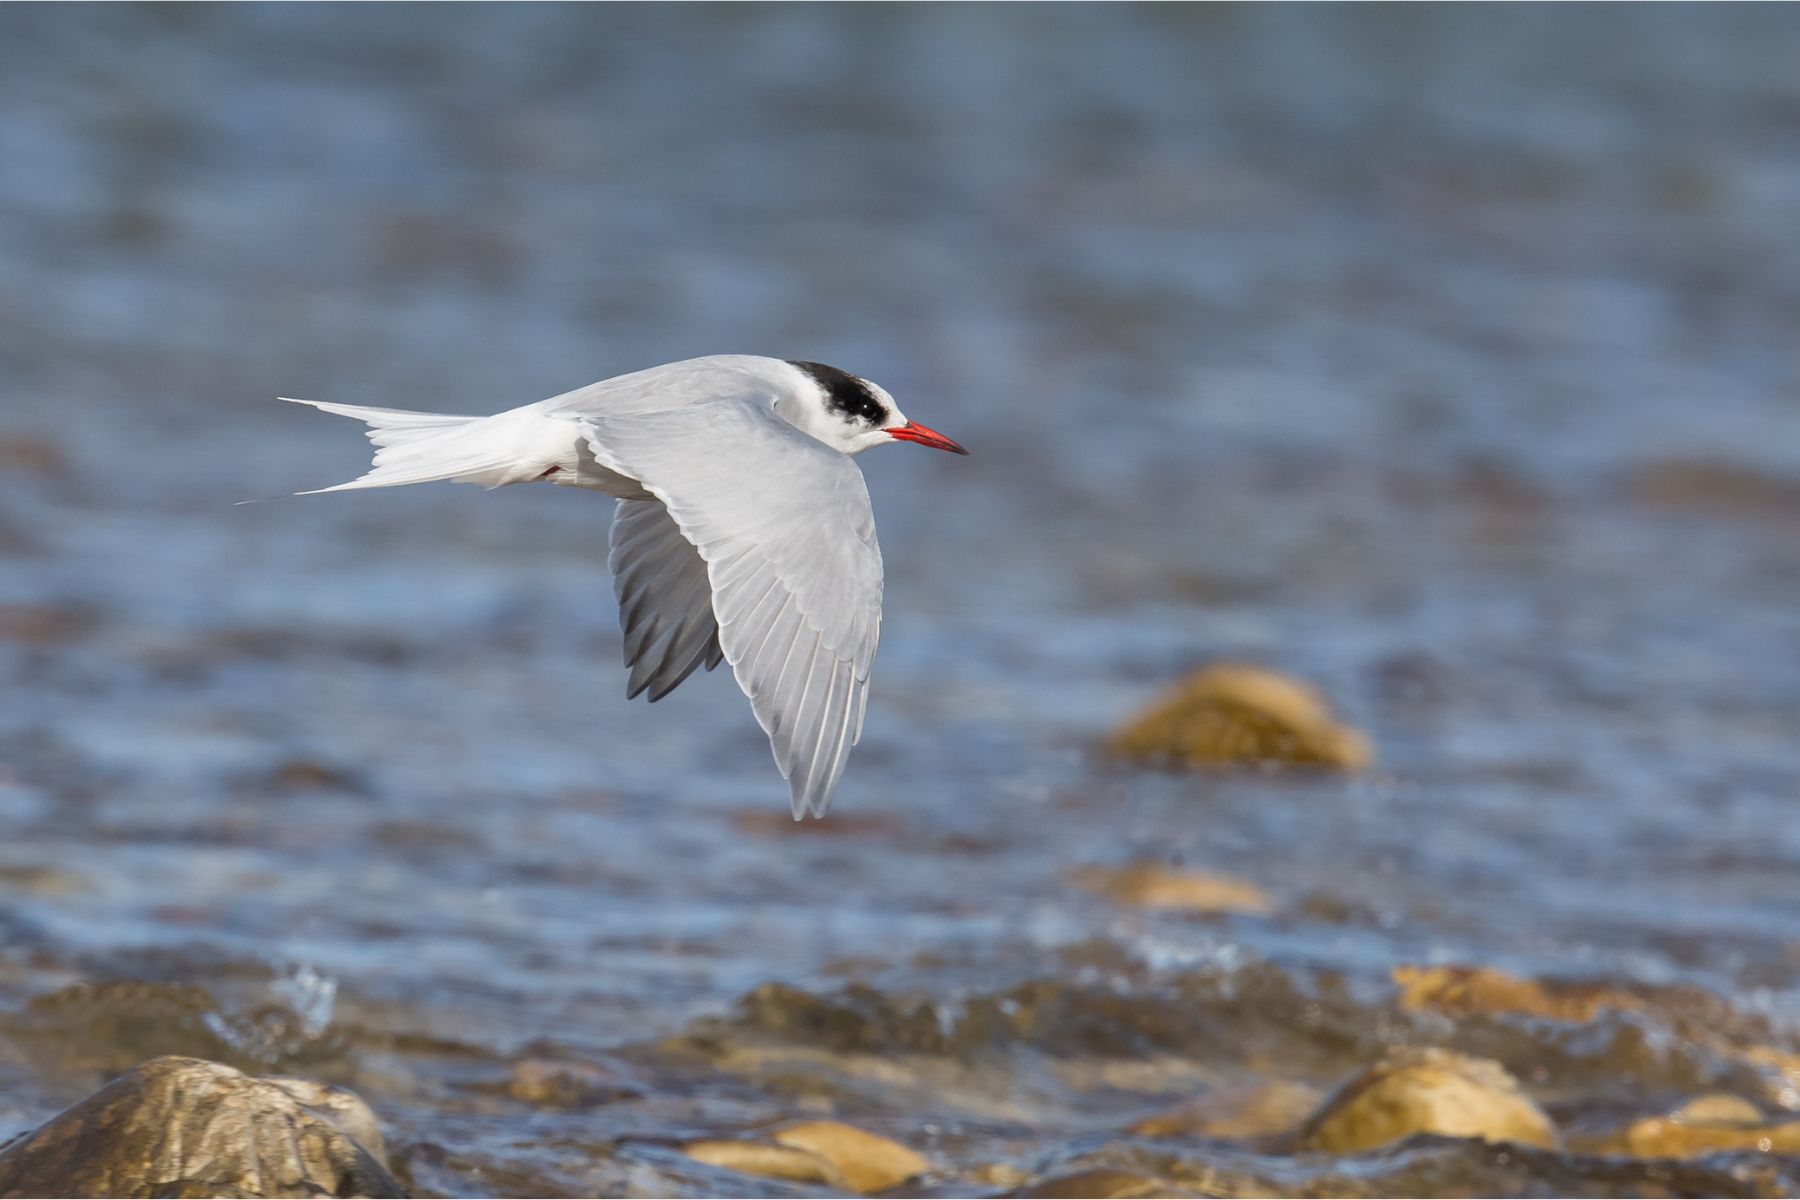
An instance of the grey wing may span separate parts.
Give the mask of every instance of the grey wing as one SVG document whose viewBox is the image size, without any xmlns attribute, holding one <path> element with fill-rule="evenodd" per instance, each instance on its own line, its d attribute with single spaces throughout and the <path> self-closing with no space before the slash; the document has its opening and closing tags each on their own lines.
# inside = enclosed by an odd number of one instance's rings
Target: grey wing
<svg viewBox="0 0 1800 1200">
<path fill-rule="evenodd" d="M 625 664 L 629 670 L 627 699 L 648 692 L 650 703 L 665 697 L 701 664 L 712 670 L 722 659 L 706 564 L 659 500 L 619 500 L 610 533 L 609 565 L 619 606 Z"/>
<path fill-rule="evenodd" d="M 706 566 L 720 646 L 770 743 L 778 766 L 789 783 L 794 817 L 824 814 L 861 731 L 872 664 L 879 638 L 882 568 L 866 486 L 852 460 L 794 429 L 764 405 L 736 399 L 688 404 L 662 412 L 585 416 L 590 445 L 601 464 L 639 480 L 658 499 Z"/>
</svg>

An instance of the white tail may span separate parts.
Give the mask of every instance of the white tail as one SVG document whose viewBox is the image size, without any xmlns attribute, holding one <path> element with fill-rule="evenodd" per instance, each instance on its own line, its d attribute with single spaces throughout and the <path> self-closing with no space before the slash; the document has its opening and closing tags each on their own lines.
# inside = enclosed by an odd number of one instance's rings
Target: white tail
<svg viewBox="0 0 1800 1200">
<path fill-rule="evenodd" d="M 521 480 L 518 450 L 487 430 L 476 429 L 494 418 L 464 416 L 356 406 L 281 397 L 286 401 L 361 420 L 368 424 L 367 436 L 377 447 L 371 471 L 353 481 L 297 494 L 306 495 L 445 480 L 482 484 L 490 488 Z"/>
</svg>

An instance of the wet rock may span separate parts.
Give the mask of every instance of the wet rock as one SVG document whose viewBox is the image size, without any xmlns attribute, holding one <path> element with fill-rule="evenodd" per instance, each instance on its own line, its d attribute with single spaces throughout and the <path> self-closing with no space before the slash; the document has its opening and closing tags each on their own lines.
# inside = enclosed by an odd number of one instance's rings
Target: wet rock
<svg viewBox="0 0 1800 1200">
<path fill-rule="evenodd" d="M 1719 1092 L 1698 1097 L 1686 1103 L 1670 1114 L 1672 1120 L 1690 1124 L 1754 1124 L 1763 1121 L 1763 1114 L 1757 1106 L 1742 1097 Z"/>
<path fill-rule="evenodd" d="M 1006 1194 L 1015 1197 L 1045 1198 L 1049 1200 L 1077 1200 L 1081 1198 L 1100 1198 L 1104 1200 L 1134 1200 L 1151 1197 L 1185 1197 L 1199 1194 L 1181 1190 L 1155 1176 L 1108 1168 L 1096 1168 L 1051 1177 L 1034 1182 Z"/>
<path fill-rule="evenodd" d="M 893 1050 L 941 1051 L 946 1040 L 934 1011 L 915 1015 L 900 1011 L 885 994 L 863 984 L 851 984 L 833 996 L 822 996 L 783 983 L 763 983 L 740 999 L 736 1022 L 700 1021 L 691 1037 L 705 1053 L 718 1053 L 712 1048 L 735 1045 L 741 1032 L 838 1053 L 877 1053 Z"/>
<path fill-rule="evenodd" d="M 149 1057 L 170 1053 L 257 1069 L 280 1064 L 308 1071 L 334 1058 L 343 1048 L 338 1033 L 322 1028 L 318 1014 L 297 1011 L 283 1000 L 252 1000 L 241 992 L 229 1003 L 199 985 L 132 979 L 76 983 L 30 999 L 18 1014 L 0 1016 L 0 1031 L 12 1036 L 42 1073 L 57 1075 L 89 1073 L 98 1078 L 110 1077 Z"/>
<path fill-rule="evenodd" d="M 1070 1157 L 1041 1163 L 1039 1176 L 1017 1186 L 1010 1194 L 1024 1196 L 1141 1196 L 1247 1198 L 1277 1195 L 1344 1195 L 1352 1192 L 1296 1190 L 1292 1177 L 1285 1184 L 1249 1168 L 1256 1157 L 1234 1154 L 1215 1146 L 1190 1146 L 1124 1141 L 1093 1146 Z"/>
<path fill-rule="evenodd" d="M 1619 1129 L 1571 1140 L 1571 1148 L 1586 1153 L 1652 1159 L 1687 1159 L 1716 1153 L 1743 1150 L 1787 1155 L 1800 1154 L 1800 1121 L 1767 1124 L 1761 1111 L 1747 1100 L 1728 1094 L 1708 1094 L 1690 1101 L 1667 1115 L 1640 1118 Z"/>
<path fill-rule="evenodd" d="M 33 1063 L 44 1073 L 64 1075 L 89 1072 L 108 1077 L 152 1056 L 172 1050 L 197 1057 L 226 1057 L 231 1049 L 208 1024 L 208 1014 L 218 1011 L 217 1000 L 201 986 L 133 980 L 113 980 L 96 983 L 80 982 L 30 999 L 12 1022 L 17 1042 L 26 1048 Z"/>
<path fill-rule="evenodd" d="M 1216 1090 L 1191 1101 L 1135 1122 L 1128 1131 L 1141 1136 L 1156 1137 L 1186 1136 L 1231 1139 L 1251 1139 L 1275 1136 L 1295 1131 L 1319 1106 L 1323 1098 L 1318 1089 L 1302 1084 L 1283 1081 L 1270 1081 Z"/>
<path fill-rule="evenodd" d="M 1735 1159 L 1675 1161 L 1575 1155 L 1560 1151 L 1467 1139 L 1423 1138 L 1327 1166 L 1293 1190 L 1266 1187 L 1256 1194 L 1386 1197 L 1542 1196 L 1557 1197 L 1774 1197 L 1795 1195 L 1795 1180 L 1785 1159 L 1739 1155 Z"/>
<path fill-rule="evenodd" d="M 1267 913 L 1271 907 L 1268 896 L 1252 884 L 1228 876 L 1170 869 L 1160 864 L 1145 862 L 1120 868 L 1090 867 L 1072 872 L 1069 879 L 1079 887 L 1120 902 L 1145 907 L 1210 912 Z"/>
<path fill-rule="evenodd" d="M 1010 1163 L 999 1162 L 980 1164 L 963 1172 L 964 1176 L 975 1181 L 989 1191 L 1008 1191 L 1024 1186 L 1030 1177 L 1030 1173 Z"/>
<path fill-rule="evenodd" d="M 930 1169 L 930 1163 L 914 1150 L 900 1143 L 837 1121 L 819 1120 L 790 1125 L 773 1132 L 773 1139 L 779 1144 L 809 1152 L 829 1162 L 850 1187 L 865 1194 L 886 1190 Z"/>
<path fill-rule="evenodd" d="M 1739 1060 L 1754 1071 L 1763 1084 L 1766 1101 L 1781 1107 L 1787 1107 L 1792 1096 L 1800 1093 L 1800 1054 L 1772 1046 L 1758 1044 L 1737 1048 L 1736 1055 Z"/>
<path fill-rule="evenodd" d="M 526 1059 L 513 1065 L 507 1084 L 507 1093 L 514 1099 L 543 1107 L 571 1109 L 596 1106 L 637 1095 L 639 1091 L 631 1082 L 596 1064 L 538 1059 Z"/>
<path fill-rule="evenodd" d="M 849 1190 L 849 1184 L 827 1160 L 804 1149 L 753 1139 L 699 1139 L 685 1144 L 682 1149 L 687 1156 L 705 1164 L 756 1176 L 822 1185 L 837 1191 Z"/>
<path fill-rule="evenodd" d="M 1721 997 L 1687 985 L 1621 987 L 1602 983 L 1547 981 L 1522 978 L 1481 966 L 1404 966 L 1393 969 L 1397 1006 L 1404 1011 L 1439 1013 L 1453 1018 L 1528 1017 L 1590 1027 L 1582 1038 L 1584 1067 L 1658 1082 L 1659 1087 L 1677 1091 L 1726 1090 L 1782 1107 L 1800 1080 L 1800 1055 L 1762 1042 L 1776 1033 L 1765 1015 L 1738 1010 Z M 1531 1032 L 1528 1023 L 1514 1022 L 1511 1040 L 1484 1043 L 1510 1060 L 1513 1052 L 1528 1053 L 1546 1037 L 1563 1036 L 1549 1031 Z"/>
<path fill-rule="evenodd" d="M 1434 1048 L 1401 1047 L 1390 1051 L 1375 1063 L 1347 1080 L 1323 1103 L 1300 1134 L 1301 1149 L 1343 1153 L 1368 1149 L 1421 1133 L 1519 1143 L 1543 1147 L 1555 1145 L 1556 1132 L 1548 1117 L 1521 1091 L 1516 1080 L 1497 1062 Z"/>
<path fill-rule="evenodd" d="M 346 1089 L 302 1078 L 283 1076 L 245 1077 L 252 1082 L 263 1082 L 280 1088 L 300 1104 L 322 1116 L 384 1168 L 388 1161 L 385 1140 L 374 1112 L 358 1095 Z"/>
<path fill-rule="evenodd" d="M 0 1196 L 53 1195 L 160 1196 L 404 1196 L 404 1192 L 385 1167 L 379 1127 L 369 1108 L 350 1092 L 302 1080 L 250 1077 L 228 1066 L 196 1059 L 163 1056 L 141 1064 L 35 1130 L 0 1148 Z"/>
<path fill-rule="evenodd" d="M 1109 748 L 1116 755 L 1134 761 L 1194 768 L 1265 764 L 1356 771 L 1370 765 L 1373 753 L 1364 735 L 1335 721 L 1322 698 L 1312 687 L 1273 671 L 1241 664 L 1220 664 L 1195 672 L 1125 724 L 1112 737 Z"/>
<path fill-rule="evenodd" d="M 1186 974 L 1178 991 L 1122 990 L 1106 980 L 1114 973 L 1136 970 L 1136 962 L 1113 943 L 1103 940 L 1064 948 L 1062 965 L 1066 976 L 1093 976 L 1093 982 L 1073 983 L 1062 977 L 1027 980 L 999 992 L 941 1000 L 854 983 L 824 995 L 773 982 L 743 996 L 730 1017 L 704 1017 L 666 1044 L 667 1051 L 735 1069 L 762 1069 L 785 1056 L 948 1056 L 960 1059 L 1002 1047 L 1027 1046 L 1054 1054 L 1067 1068 L 1084 1060 L 1126 1059 L 1137 1061 L 1160 1049 L 1190 1060 L 1195 1054 L 1242 1049 L 1246 1040 L 1279 1044 L 1301 1021 L 1322 1036 L 1356 1039 L 1368 1027 L 1368 1009 L 1335 992 L 1326 994 L 1282 967 L 1256 962 Z M 1167 1095 L 1171 1080 L 1148 1085 Z"/>
<path fill-rule="evenodd" d="M 899 1143 L 837 1121 L 819 1120 L 796 1123 L 774 1130 L 768 1138 L 701 1139 L 687 1143 L 682 1151 L 698 1162 L 757 1176 L 823 1185 L 834 1190 L 868 1194 L 886 1190 L 930 1169 L 930 1163 L 915 1151 Z"/>
<path fill-rule="evenodd" d="M 1402 1008 L 1414 1011 L 1431 1010 L 1454 1016 L 1500 1013 L 1515 1013 L 1577 1023 L 1591 1021 L 1604 1009 L 1638 1010 L 1645 1006 L 1640 998 L 1613 988 L 1590 984 L 1547 984 L 1484 967 L 1450 966 L 1399 966 L 1391 974 L 1400 991 L 1398 1002 Z"/>
</svg>

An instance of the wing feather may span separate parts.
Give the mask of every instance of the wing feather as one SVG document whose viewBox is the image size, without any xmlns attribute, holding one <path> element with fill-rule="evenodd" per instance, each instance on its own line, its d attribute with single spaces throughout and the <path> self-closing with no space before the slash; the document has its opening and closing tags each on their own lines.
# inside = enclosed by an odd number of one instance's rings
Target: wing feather
<svg viewBox="0 0 1800 1200">
<path fill-rule="evenodd" d="M 658 500 L 618 500 L 610 536 L 609 564 L 619 605 L 625 663 L 628 669 L 627 698 L 648 692 L 651 703 L 664 697 L 705 661 L 716 665 L 717 629 L 705 563 Z"/>
<path fill-rule="evenodd" d="M 629 661 L 653 663 L 631 686 L 672 687 L 699 663 L 730 662 L 790 786 L 794 817 L 824 814 L 861 730 L 881 615 L 882 568 L 866 486 L 853 461 L 780 420 L 767 397 L 734 396 L 653 410 L 585 411 L 580 415 L 590 449 L 602 466 L 640 481 L 659 503 L 621 500 L 613 538 L 614 568 Z M 664 610 L 663 595 L 691 595 L 688 565 L 664 547 L 668 538 L 647 528 L 654 518 L 676 530 L 704 571 L 709 593 L 708 622 Z"/>
</svg>

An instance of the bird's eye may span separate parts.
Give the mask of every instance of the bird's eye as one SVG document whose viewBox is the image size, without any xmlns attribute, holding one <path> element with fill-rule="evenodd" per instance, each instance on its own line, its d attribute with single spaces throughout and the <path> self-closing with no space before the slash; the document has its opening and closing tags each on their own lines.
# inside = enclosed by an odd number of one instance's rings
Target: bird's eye
<svg viewBox="0 0 1800 1200">
<path fill-rule="evenodd" d="M 865 425 L 871 428 L 881 428 L 887 423 L 889 415 L 885 407 L 871 390 L 873 386 L 866 381 L 835 368 L 812 362 L 794 360 L 790 363 L 809 376 L 822 387 L 827 409 L 848 423 Z"/>
<path fill-rule="evenodd" d="M 847 397 L 839 407 L 845 418 L 853 422 L 878 427 L 882 424 L 886 415 L 884 407 L 872 397 L 860 394 L 855 394 Z"/>
</svg>

